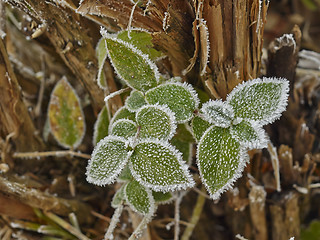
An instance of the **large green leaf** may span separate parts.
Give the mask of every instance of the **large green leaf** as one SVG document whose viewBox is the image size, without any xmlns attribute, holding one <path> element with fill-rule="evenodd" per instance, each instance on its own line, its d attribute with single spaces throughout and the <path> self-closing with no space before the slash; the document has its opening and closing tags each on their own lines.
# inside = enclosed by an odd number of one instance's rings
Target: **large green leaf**
<svg viewBox="0 0 320 240">
<path fill-rule="evenodd" d="M 140 108 L 146 104 L 146 102 L 143 93 L 139 91 L 133 90 L 130 94 L 130 96 L 126 99 L 125 104 L 128 110 L 132 111 L 130 112 L 135 112 Z"/>
<path fill-rule="evenodd" d="M 233 107 L 234 113 L 236 118 L 239 117 L 248 120 L 254 120 L 259 121 L 262 125 L 272 122 L 280 117 L 282 112 L 286 109 L 287 102 L 289 89 L 289 82 L 285 79 L 279 78 L 264 78 L 262 79 L 255 79 L 250 81 L 244 82 L 236 87 L 232 91 L 227 98 L 227 103 Z"/>
<path fill-rule="evenodd" d="M 108 135 L 109 122 L 110 122 L 108 110 L 106 106 L 104 106 L 98 115 L 97 119 L 94 126 L 93 143 L 94 146 L 102 139 Z"/>
<path fill-rule="evenodd" d="M 264 130 L 260 125 L 255 122 L 251 122 L 245 121 L 244 120 L 239 123 L 235 125 L 231 125 L 230 132 L 233 138 L 239 142 L 240 142 L 240 144 L 249 149 L 258 149 L 267 147 L 267 139 L 266 134 Z"/>
<path fill-rule="evenodd" d="M 155 60 L 163 55 L 163 54 L 155 49 L 154 50 L 154 45 L 152 42 L 152 37 L 151 33 L 150 33 L 145 30 L 141 29 L 131 29 L 130 32 L 130 39 L 128 35 L 128 30 L 125 30 L 119 33 L 118 34 L 117 38 L 129 43 L 130 43 L 136 47 L 140 50 L 145 54 L 146 54 L 151 58 L 149 59 Z"/>
<path fill-rule="evenodd" d="M 191 125 L 193 133 L 193 134 L 197 142 L 199 142 L 201 138 L 204 133 L 211 125 L 211 124 L 200 117 L 199 116 L 195 116 L 192 120 Z"/>
<path fill-rule="evenodd" d="M 170 82 L 161 85 L 148 91 L 145 96 L 148 103 L 153 104 L 166 105 L 174 112 L 177 122 L 180 123 L 186 122 L 191 119 L 194 111 L 199 105 L 199 100 L 196 92 L 191 85 L 184 83 L 174 82 Z"/>
<path fill-rule="evenodd" d="M 199 143 L 197 151 L 197 163 L 202 181 L 206 187 L 212 199 L 218 199 L 223 192 L 231 188 L 234 182 L 240 177 L 247 160 L 247 154 L 240 144 L 240 143 L 233 139 L 228 128 L 224 128 L 213 126 L 211 126 L 203 135 Z"/>
<path fill-rule="evenodd" d="M 119 137 L 112 136 L 108 136 L 100 141 L 96 147 L 95 147 L 88 164 L 86 173 L 88 182 L 101 186 L 108 184 L 113 183 L 122 170 L 126 164 L 128 160 L 130 154 L 127 149 L 127 145 L 124 139 Z"/>
<path fill-rule="evenodd" d="M 132 120 L 124 119 L 120 119 L 118 120 L 112 124 L 110 134 L 116 136 L 127 138 L 135 136 L 137 132 L 137 126 Z"/>
<path fill-rule="evenodd" d="M 154 204 L 154 198 L 153 198 L 151 190 L 139 184 L 137 181 L 133 180 L 126 185 L 125 189 L 124 194 L 126 198 L 126 201 L 133 210 L 144 215 L 152 215 L 154 212 L 155 207 Z"/>
<path fill-rule="evenodd" d="M 129 164 L 132 174 L 137 181 L 141 184 L 152 189 L 152 190 L 165 192 L 185 189 L 194 185 L 194 182 L 188 170 L 188 167 L 182 159 L 181 153 L 177 151 L 174 147 L 165 142 L 146 140 L 137 144 L 132 155 L 131 155 Z"/>
<path fill-rule="evenodd" d="M 99 67 L 97 78 L 97 83 L 100 88 L 104 89 L 107 87 L 106 78 L 104 72 L 104 65 L 107 57 L 107 53 L 105 39 L 103 38 L 101 38 L 98 43 L 96 47 L 96 53 L 98 60 L 98 69 Z"/>
<path fill-rule="evenodd" d="M 138 49 L 132 45 L 119 39 L 117 39 L 110 35 L 104 34 L 105 39 L 107 48 L 108 55 L 115 70 L 119 77 L 127 83 L 131 87 L 140 91 L 144 92 L 156 86 L 158 82 L 159 78 L 159 74 L 156 65 L 150 60 L 148 56 L 144 54 Z"/>
<path fill-rule="evenodd" d="M 210 123 L 215 125 L 216 126 L 225 128 L 230 126 L 233 119 L 234 119 L 234 115 L 232 107 L 225 102 L 221 100 L 217 100 L 213 101 L 211 100 L 205 103 L 204 103 L 201 109 L 202 115 L 203 113 L 203 118 Z"/>
<path fill-rule="evenodd" d="M 56 85 L 51 94 L 48 110 L 48 114 L 50 130 L 54 137 L 60 145 L 66 148 L 76 148 L 81 142 L 85 133 L 85 124 L 84 117 L 78 96 L 72 87 L 68 82 L 66 78 L 62 78 Z"/>
<path fill-rule="evenodd" d="M 175 132 L 177 126 L 176 125 L 175 117 L 171 110 L 165 106 L 153 105 L 145 105 L 144 107 L 140 108 L 136 115 L 136 120 L 138 125 L 140 129 L 139 137 L 144 138 L 154 138 L 163 140 L 167 140 L 172 138 Z"/>
</svg>

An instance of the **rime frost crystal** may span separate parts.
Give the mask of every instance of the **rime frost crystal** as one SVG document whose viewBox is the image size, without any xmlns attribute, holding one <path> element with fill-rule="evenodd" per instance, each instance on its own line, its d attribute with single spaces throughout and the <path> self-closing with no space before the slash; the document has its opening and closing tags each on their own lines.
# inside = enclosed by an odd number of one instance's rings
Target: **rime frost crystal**
<svg viewBox="0 0 320 240">
<path fill-rule="evenodd" d="M 204 116 L 204 119 L 210 123 L 215 125 L 216 126 L 225 128 L 230 126 L 232 119 L 233 121 L 234 115 L 233 110 L 231 106 L 229 106 L 226 102 L 222 102 L 222 100 L 218 100 L 214 101 L 211 100 L 205 103 L 204 103 L 201 109 L 202 112 Z"/>
<path fill-rule="evenodd" d="M 113 183 L 124 167 L 127 162 L 130 155 L 130 152 L 127 151 L 127 145 L 124 139 L 118 137 L 112 136 L 108 136 L 100 141 L 94 150 L 92 154 L 88 164 L 86 173 L 88 182 L 101 186 L 108 184 Z"/>
<path fill-rule="evenodd" d="M 231 105 L 234 111 L 235 117 L 239 117 L 248 120 L 252 120 L 259 121 L 260 124 L 264 125 L 272 122 L 280 117 L 282 112 L 286 109 L 289 87 L 288 81 L 286 79 L 268 78 L 264 78 L 262 79 L 256 79 L 249 81 L 243 83 L 239 85 L 233 90 L 227 98 L 227 103 Z"/>
<path fill-rule="evenodd" d="M 249 150 L 254 149 L 259 149 L 267 147 L 267 139 L 266 134 L 264 130 L 261 125 L 260 125 L 255 122 L 241 121 L 241 122 L 235 125 L 234 125 L 230 128 L 230 132 L 233 138 L 239 142 L 243 146 L 249 149 Z"/>
<path fill-rule="evenodd" d="M 116 136 L 127 138 L 135 136 L 137 131 L 137 127 L 135 123 L 131 120 L 125 119 L 121 119 L 119 120 L 118 120 L 114 123 L 112 125 L 110 134 Z"/>
<path fill-rule="evenodd" d="M 197 163 L 202 181 L 213 199 L 218 199 L 221 193 L 231 188 L 233 183 L 240 177 L 247 159 L 246 151 L 241 147 L 240 143 L 233 139 L 229 132 L 229 128 L 224 128 L 213 126 L 211 126 L 204 134 L 201 139 L 197 151 Z"/>
<path fill-rule="evenodd" d="M 151 190 L 139 184 L 137 181 L 133 180 L 126 185 L 124 192 L 124 194 L 126 201 L 133 210 L 144 215 L 152 215 L 154 211 L 155 207 L 154 206 L 154 198 L 153 198 Z"/>
<path fill-rule="evenodd" d="M 128 98 L 126 99 L 125 104 L 128 110 L 132 112 L 135 112 L 140 108 L 146 104 L 146 102 L 143 93 L 138 91 L 133 90 Z"/>
<path fill-rule="evenodd" d="M 139 138 L 154 138 L 158 139 L 165 140 L 171 139 L 175 132 L 176 128 L 176 123 L 174 114 L 172 113 L 170 109 L 164 106 L 154 105 L 146 105 L 139 110 L 136 115 L 136 120 L 139 127 L 140 125 L 140 129 Z"/>
<path fill-rule="evenodd" d="M 131 44 L 127 43 L 108 34 L 102 32 L 105 38 L 107 48 L 107 52 L 113 66 L 118 75 L 122 79 L 131 87 L 140 91 L 144 92 L 156 86 L 159 79 L 159 74 L 156 65 L 150 60 L 148 56 L 144 54 L 138 49 Z"/>
<path fill-rule="evenodd" d="M 185 83 L 169 82 L 170 83 L 165 83 L 146 92 L 146 99 L 148 103 L 153 104 L 165 105 L 169 107 L 171 111 L 173 111 L 175 115 L 177 122 L 180 123 L 186 122 L 192 118 L 193 112 L 199 105 L 199 100 L 196 91 L 192 87 L 192 86 Z"/>
<path fill-rule="evenodd" d="M 97 119 L 94 126 L 93 144 L 94 146 L 102 139 L 108 135 L 109 120 L 109 116 L 108 111 L 106 106 L 104 106 L 98 115 Z"/>
<path fill-rule="evenodd" d="M 188 166 L 183 162 L 181 154 L 172 146 L 167 143 L 156 140 L 145 140 L 138 144 L 130 158 L 129 167 L 130 165 L 131 172 L 134 177 L 140 184 L 153 190 L 165 192 L 185 189 L 194 185 L 194 182 L 188 170 Z"/>
</svg>

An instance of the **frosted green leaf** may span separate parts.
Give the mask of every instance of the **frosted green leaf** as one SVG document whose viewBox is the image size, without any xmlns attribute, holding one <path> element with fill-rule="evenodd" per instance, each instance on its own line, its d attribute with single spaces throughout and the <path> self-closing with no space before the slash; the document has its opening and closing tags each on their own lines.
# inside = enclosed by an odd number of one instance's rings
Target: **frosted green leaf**
<svg viewBox="0 0 320 240">
<path fill-rule="evenodd" d="M 230 189 L 235 181 L 240 177 L 248 157 L 246 151 L 241 147 L 240 143 L 233 139 L 228 129 L 214 126 L 211 126 L 204 134 L 201 139 L 197 149 L 197 163 L 199 170 L 200 176 L 212 199 L 218 199 L 223 192 Z"/>
<path fill-rule="evenodd" d="M 102 139 L 108 135 L 109 119 L 109 115 L 108 110 L 106 106 L 104 106 L 99 113 L 96 121 L 94 126 L 93 143 L 94 146 Z"/>
<path fill-rule="evenodd" d="M 144 186 L 150 188 L 155 191 L 160 191 L 165 192 L 185 189 L 194 185 L 194 182 L 188 170 L 188 166 L 182 159 L 182 155 L 172 146 L 167 143 L 156 140 L 146 140 L 139 143 L 135 148 L 133 153 L 130 158 L 129 164 L 132 174 L 137 181 Z"/>
<path fill-rule="evenodd" d="M 169 203 L 173 200 L 173 196 L 172 193 L 168 192 L 165 193 L 152 191 L 152 194 L 154 199 L 157 204 L 165 204 Z"/>
<path fill-rule="evenodd" d="M 126 184 L 123 185 L 118 189 L 114 195 L 112 200 L 111 205 L 113 208 L 117 208 L 118 207 L 124 203 L 125 203 L 125 198 L 124 191 Z"/>
<path fill-rule="evenodd" d="M 252 120 L 259 121 L 262 125 L 270 123 L 279 118 L 281 114 L 286 108 L 288 96 L 289 88 L 289 83 L 286 79 L 280 78 L 264 78 L 262 79 L 255 79 L 250 81 L 244 82 L 236 87 L 232 91 L 227 98 L 227 103 L 233 107 L 235 117 L 238 118 L 238 117 L 247 120 Z"/>
<path fill-rule="evenodd" d="M 199 105 L 199 100 L 196 92 L 191 85 L 184 83 L 180 83 L 176 82 L 174 83 L 170 82 L 161 85 L 152 89 L 147 92 L 145 96 L 148 103 L 152 104 L 167 105 L 170 109 L 170 110 L 174 112 L 177 122 L 180 123 L 186 122 L 191 119 L 194 111 Z"/>
<path fill-rule="evenodd" d="M 137 131 L 137 127 L 135 123 L 131 120 L 125 119 L 120 119 L 113 123 L 110 130 L 110 134 L 116 136 L 127 138 L 135 136 Z"/>
<path fill-rule="evenodd" d="M 127 119 L 135 121 L 135 113 L 130 112 L 124 105 L 123 107 L 119 108 L 113 117 L 110 122 L 110 126 L 111 125 L 116 121 L 120 119 Z"/>
<path fill-rule="evenodd" d="M 108 136 L 100 141 L 94 149 L 88 164 L 86 173 L 88 182 L 101 186 L 108 184 L 113 183 L 120 173 L 126 164 L 128 160 L 130 153 L 127 149 L 127 145 L 124 139 L 119 137 L 112 136 Z"/>
<path fill-rule="evenodd" d="M 104 66 L 107 56 L 107 52 L 106 48 L 105 39 L 103 38 L 101 38 L 98 43 L 96 47 L 96 53 L 98 60 L 98 67 L 97 82 L 98 86 L 103 89 L 106 89 L 107 86 L 106 79 L 104 72 Z"/>
<path fill-rule="evenodd" d="M 106 38 L 107 51 L 108 55 L 113 66 L 115 70 L 119 77 L 127 83 L 131 87 L 137 90 L 144 92 L 156 86 L 159 79 L 159 75 L 157 67 L 149 58 L 148 56 L 144 54 L 138 49 L 131 44 L 115 38 L 112 36 L 102 31 L 102 35 Z"/>
<path fill-rule="evenodd" d="M 260 125 L 255 122 L 251 122 L 245 121 L 244 120 L 239 123 L 235 125 L 231 125 L 230 132 L 233 138 L 239 142 L 243 146 L 249 149 L 259 149 L 267 147 L 267 139 L 266 134 L 264 130 Z"/>
<path fill-rule="evenodd" d="M 211 124 L 200 117 L 199 116 L 195 116 L 192 120 L 191 125 L 193 133 L 193 134 L 197 142 L 199 142 L 201 138 L 204 133 L 211 125 Z"/>
<path fill-rule="evenodd" d="M 175 147 L 182 153 L 183 159 L 189 166 L 191 164 L 192 156 L 192 143 L 188 142 L 182 141 L 181 140 L 176 138 L 177 137 L 173 137 L 170 141 L 171 144 Z"/>
<path fill-rule="evenodd" d="M 154 49 L 154 45 L 152 42 L 152 37 L 151 33 L 147 32 L 146 30 L 140 29 L 130 29 L 130 39 L 128 36 L 128 30 L 123 31 L 119 33 L 118 34 L 117 38 L 129 43 L 130 43 L 136 47 L 140 50 L 145 54 L 148 55 L 151 60 L 156 60 L 156 59 L 161 57 L 162 53 L 161 52 Z"/>
<path fill-rule="evenodd" d="M 203 118 L 210 123 L 215 125 L 216 126 L 225 128 L 230 126 L 234 116 L 233 110 L 231 106 L 221 100 L 217 100 L 213 101 L 211 100 L 205 103 L 204 103 L 201 109 L 201 111 L 203 114 Z"/>
<path fill-rule="evenodd" d="M 63 77 L 56 85 L 52 91 L 48 108 L 48 115 L 50 130 L 54 137 L 60 145 L 66 148 L 74 148 L 78 147 L 82 140 L 85 133 L 85 124 L 84 117 L 80 103 L 80 101 L 76 93 L 65 77 Z"/>
<path fill-rule="evenodd" d="M 140 128 L 139 137 L 144 138 L 154 138 L 163 140 L 167 140 L 172 138 L 175 132 L 176 128 L 176 124 L 175 117 L 171 110 L 165 106 L 153 105 L 146 105 L 139 109 L 139 110 L 136 114 L 136 120 L 137 124 Z"/>
<path fill-rule="evenodd" d="M 144 215 L 152 215 L 154 211 L 155 207 L 154 205 L 154 201 L 151 190 L 139 184 L 137 181 L 133 180 L 126 185 L 124 193 L 125 193 L 126 201 L 133 210 Z"/>
<path fill-rule="evenodd" d="M 118 178 L 118 181 L 122 182 L 127 181 L 131 181 L 133 178 L 129 167 L 128 164 L 124 167 L 124 168 L 120 174 Z"/>
<path fill-rule="evenodd" d="M 140 108 L 146 104 L 146 102 L 143 93 L 138 91 L 133 90 L 128 98 L 126 99 L 125 104 L 125 105 L 129 111 L 134 112 L 135 112 Z"/>
</svg>

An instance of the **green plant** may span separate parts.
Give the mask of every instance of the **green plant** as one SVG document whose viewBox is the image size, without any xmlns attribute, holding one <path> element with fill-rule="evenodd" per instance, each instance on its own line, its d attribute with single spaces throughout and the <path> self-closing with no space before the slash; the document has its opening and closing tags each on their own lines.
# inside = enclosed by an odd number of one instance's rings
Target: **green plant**
<svg viewBox="0 0 320 240">
<path fill-rule="evenodd" d="M 105 238 L 112 238 L 112 234 L 125 203 L 133 210 L 145 216 L 140 226 L 133 234 L 130 239 L 136 238 L 155 212 L 157 204 L 166 202 L 173 198 L 172 192 L 192 188 L 195 184 L 191 174 L 188 169 L 190 162 L 192 146 L 197 142 L 197 164 L 201 179 L 212 199 L 218 199 L 223 192 L 231 188 L 234 182 L 240 177 L 245 166 L 249 159 L 247 150 L 266 147 L 268 139 L 262 125 L 270 123 L 279 118 L 286 107 L 289 88 L 287 79 L 265 78 L 248 81 L 239 85 L 227 96 L 226 101 L 218 100 L 205 101 L 199 109 L 200 101 L 194 87 L 187 83 L 182 83 L 180 78 L 165 79 L 159 72 L 155 62 L 162 54 L 154 49 L 149 33 L 141 29 L 132 29 L 112 35 L 102 30 L 102 37 L 97 46 L 97 53 L 100 67 L 97 80 L 99 86 L 104 88 L 106 84 L 103 67 L 108 56 L 114 68 L 121 81 L 132 89 L 130 94 L 125 101 L 125 106 L 119 109 L 111 119 L 107 103 L 99 115 L 95 126 L 93 143 L 96 144 L 88 164 L 86 173 L 88 182 L 101 186 L 118 182 L 122 185 L 113 198 L 112 205 L 116 210 Z M 106 97 L 106 102 L 116 93 Z M 73 146 L 78 145 L 73 142 L 68 145 Z"/>
</svg>

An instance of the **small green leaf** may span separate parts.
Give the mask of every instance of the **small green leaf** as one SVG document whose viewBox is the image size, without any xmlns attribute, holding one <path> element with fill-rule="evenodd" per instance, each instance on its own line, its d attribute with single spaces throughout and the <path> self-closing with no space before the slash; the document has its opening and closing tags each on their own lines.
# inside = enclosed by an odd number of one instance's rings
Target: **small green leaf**
<svg viewBox="0 0 320 240">
<path fill-rule="evenodd" d="M 96 53 L 98 60 L 98 69 L 99 67 L 97 78 L 97 83 L 100 88 L 105 89 L 106 89 L 107 85 L 105 75 L 103 69 L 104 71 L 104 65 L 107 57 L 107 53 L 105 39 L 103 38 L 101 38 L 98 43 L 96 47 Z"/>
<path fill-rule="evenodd" d="M 227 103 L 231 105 L 234 111 L 235 118 L 241 118 L 246 120 L 250 120 L 259 121 L 263 125 L 270 123 L 279 118 L 284 110 L 286 109 L 287 102 L 289 89 L 289 84 L 288 80 L 281 78 L 264 78 L 262 79 L 255 79 L 250 81 L 244 82 L 236 87 L 232 91 L 227 98 Z"/>
<path fill-rule="evenodd" d="M 170 110 L 174 112 L 176 119 L 178 123 L 183 123 L 188 121 L 192 118 L 194 110 L 199 106 L 199 100 L 196 92 L 191 85 L 184 83 L 173 82 L 169 82 L 149 90 L 145 96 L 148 103 L 152 104 L 167 105 L 170 109 Z"/>
<path fill-rule="evenodd" d="M 149 58 L 148 56 L 144 54 L 138 49 L 132 45 L 119 39 L 117 39 L 110 35 L 102 32 L 106 40 L 107 49 L 108 55 L 115 70 L 119 77 L 127 83 L 131 87 L 137 90 L 144 92 L 156 86 L 159 79 L 159 75 L 157 67 Z"/>
<path fill-rule="evenodd" d="M 126 99 L 125 104 L 125 105 L 129 111 L 134 112 L 135 112 L 140 108 L 146 104 L 146 102 L 143 93 L 138 91 L 133 90 L 128 98 Z"/>
<path fill-rule="evenodd" d="M 198 95 L 200 102 L 200 106 L 198 107 L 201 107 L 203 103 L 204 103 L 210 100 L 210 96 L 204 91 L 198 88 L 195 88 L 196 91 Z"/>
<path fill-rule="evenodd" d="M 239 142 L 243 146 L 249 149 L 249 150 L 254 149 L 259 149 L 267 147 L 267 139 L 266 134 L 264 130 L 260 125 L 255 122 L 251 122 L 245 121 L 244 120 L 239 123 L 235 125 L 231 125 L 230 132 L 233 138 Z"/>
<path fill-rule="evenodd" d="M 113 123 L 110 130 L 110 134 L 116 136 L 127 138 L 135 136 L 137 132 L 137 126 L 132 120 L 124 119 L 120 119 Z"/>
<path fill-rule="evenodd" d="M 309 228 L 303 229 L 301 229 L 301 240 L 319 240 L 320 232 L 320 221 L 318 220 L 313 220 L 308 227 Z"/>
<path fill-rule="evenodd" d="M 176 133 L 174 137 L 179 140 L 185 142 L 193 143 L 194 142 L 194 138 L 191 132 L 192 131 L 191 129 L 189 130 L 190 127 L 186 124 L 178 124 L 177 127 Z"/>
<path fill-rule="evenodd" d="M 191 124 L 192 128 L 193 134 L 197 142 L 199 142 L 201 138 L 204 133 L 211 125 L 211 124 L 200 117 L 199 116 L 195 116 L 192 120 Z"/>
<path fill-rule="evenodd" d="M 124 167 L 124 168 L 120 174 L 118 178 L 118 182 L 120 182 L 131 181 L 133 178 L 129 167 L 128 164 Z"/>
<path fill-rule="evenodd" d="M 124 191 L 126 184 L 123 184 L 116 192 L 113 197 L 111 204 L 111 205 L 113 208 L 117 208 L 124 203 L 125 203 L 125 198 Z"/>
<path fill-rule="evenodd" d="M 170 141 L 171 144 L 175 147 L 182 153 L 183 159 L 189 166 L 191 164 L 192 156 L 192 143 L 181 141 L 182 140 L 175 138 L 177 137 L 173 137 Z"/>
<path fill-rule="evenodd" d="M 140 108 L 136 115 L 136 119 L 137 123 L 140 128 L 139 136 L 142 138 L 154 138 L 163 140 L 167 140 L 172 138 L 175 132 L 176 128 L 176 123 L 174 115 L 170 109 L 164 106 L 154 105 L 145 105 L 144 107 Z"/>
<path fill-rule="evenodd" d="M 113 117 L 110 122 L 110 126 L 111 125 L 116 121 L 120 119 L 126 119 L 130 120 L 135 121 L 135 113 L 130 112 L 124 105 L 123 107 L 119 108 Z"/>
<path fill-rule="evenodd" d="M 216 126 L 225 128 L 230 126 L 231 125 L 231 121 L 234 119 L 234 115 L 232 107 L 225 102 L 221 100 L 217 100 L 213 101 L 211 100 L 205 103 L 204 103 L 201 109 L 201 111 L 203 114 L 203 118 L 210 123 L 215 125 Z"/>
<path fill-rule="evenodd" d="M 152 191 L 152 194 L 154 199 L 157 204 L 165 204 L 169 203 L 173 200 L 173 196 L 172 193 L 168 192 L 165 193 Z"/>
<path fill-rule="evenodd" d="M 88 164 L 86 173 L 88 182 L 101 186 L 108 184 L 113 183 L 120 173 L 126 164 L 130 155 L 127 149 L 127 144 L 123 138 L 112 136 L 107 136 L 106 138 L 102 139 L 94 149 Z"/>
<path fill-rule="evenodd" d="M 133 210 L 144 215 L 151 215 L 153 214 L 155 209 L 154 202 L 154 201 L 151 190 L 141 185 L 136 181 L 135 180 L 130 182 L 126 185 L 124 193 L 125 193 L 126 201 Z"/>
<path fill-rule="evenodd" d="M 81 108 L 80 101 L 76 93 L 65 77 L 57 83 L 51 94 L 48 110 L 48 115 L 50 128 L 51 132 L 57 141 L 60 145 L 66 148 L 76 148 L 81 142 L 85 133 L 85 125 L 84 116 Z"/>
<path fill-rule="evenodd" d="M 194 185 L 194 182 L 188 170 L 188 167 L 182 159 L 181 153 L 177 151 L 174 147 L 165 142 L 153 140 L 146 140 L 137 144 L 132 155 L 131 155 L 129 164 L 132 174 L 137 181 L 144 186 L 150 188 L 155 191 L 160 191 L 165 192 L 185 189 Z"/>
<path fill-rule="evenodd" d="M 240 177 L 248 158 L 246 151 L 241 147 L 240 143 L 233 139 L 228 129 L 214 126 L 211 126 L 203 135 L 198 146 L 197 153 L 197 163 L 202 181 L 206 187 L 212 199 L 218 199 L 223 192 L 230 189 L 235 181 Z"/>
<path fill-rule="evenodd" d="M 162 53 L 154 49 L 154 45 L 152 42 L 152 37 L 151 33 L 147 32 L 146 30 L 140 29 L 131 29 L 130 32 L 130 39 L 128 36 L 128 30 L 123 31 L 119 33 L 118 34 L 117 38 L 129 43 L 130 43 L 136 47 L 140 50 L 145 54 L 149 56 L 151 60 L 156 60 L 156 59 L 161 57 Z"/>
<path fill-rule="evenodd" d="M 94 126 L 93 143 L 94 146 L 102 139 L 108 135 L 109 119 L 109 115 L 108 110 L 106 106 L 104 106 L 98 115 L 97 119 Z"/>
</svg>

